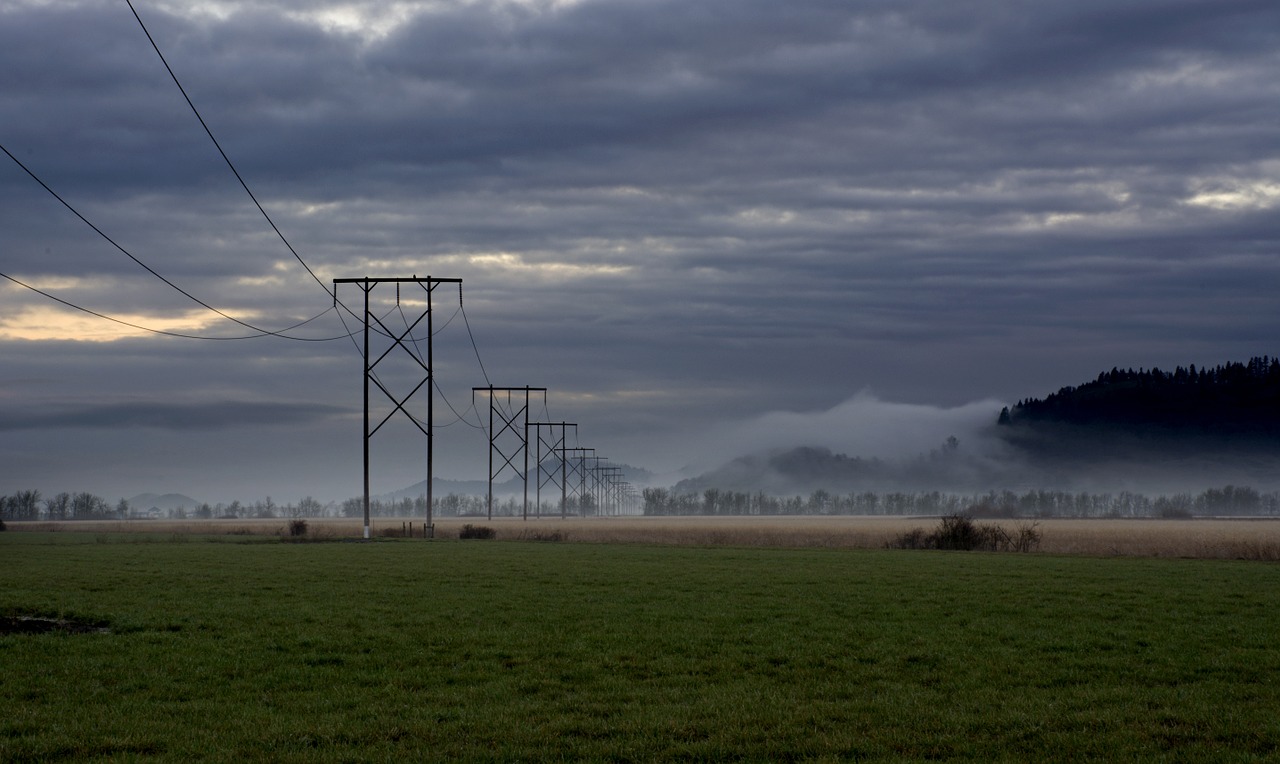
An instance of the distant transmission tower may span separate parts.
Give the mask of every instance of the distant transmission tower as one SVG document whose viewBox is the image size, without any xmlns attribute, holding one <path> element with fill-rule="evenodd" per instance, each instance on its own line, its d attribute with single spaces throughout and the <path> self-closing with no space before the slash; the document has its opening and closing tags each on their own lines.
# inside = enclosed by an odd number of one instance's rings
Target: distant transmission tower
<svg viewBox="0 0 1280 764">
<path fill-rule="evenodd" d="M 537 518 L 541 518 L 541 489 L 544 485 L 551 484 L 560 488 L 560 513 L 563 520 L 567 515 L 567 483 L 568 473 L 566 428 L 571 427 L 577 430 L 577 424 L 566 422 L 535 422 L 530 424 L 536 431 L 535 466 L 535 513 Z M 551 462 L 551 468 L 545 471 L 546 476 L 545 481 L 543 465 Z M 549 436 L 543 437 L 543 427 L 548 429 Z M 543 446 L 547 446 L 544 458 Z M 559 428 L 558 436 L 555 428 Z"/>
<path fill-rule="evenodd" d="M 488 518 L 492 520 L 493 482 L 508 466 L 523 480 L 523 519 L 528 519 L 529 429 L 529 401 L 531 392 L 543 392 L 545 405 L 547 387 L 497 387 L 490 385 L 485 387 L 473 387 L 473 398 L 476 392 L 486 392 L 489 399 L 489 461 L 487 506 Z M 507 392 L 508 410 L 499 410 L 494 392 Z M 513 408 L 512 392 L 523 392 L 523 399 L 518 408 Z M 501 457 L 502 463 L 494 470 L 494 453 Z M 501 428 L 496 425 L 495 418 L 501 423 Z"/>
</svg>

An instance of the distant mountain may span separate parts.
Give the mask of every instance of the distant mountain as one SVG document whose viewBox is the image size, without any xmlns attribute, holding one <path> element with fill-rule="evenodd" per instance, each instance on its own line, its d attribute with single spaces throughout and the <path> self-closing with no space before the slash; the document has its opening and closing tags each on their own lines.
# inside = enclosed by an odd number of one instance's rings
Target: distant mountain
<svg viewBox="0 0 1280 764">
<path fill-rule="evenodd" d="M 200 503 L 189 496 L 173 493 L 161 495 L 150 493 L 142 493 L 128 500 L 130 506 L 136 510 L 143 511 L 153 508 L 168 510 L 181 508 L 194 509 L 198 507 Z"/>
<path fill-rule="evenodd" d="M 435 478 L 433 482 L 433 496 L 444 496 L 452 493 L 473 496 L 486 496 L 488 491 L 488 482 L 483 480 L 464 481 Z M 415 498 L 426 495 L 427 480 L 423 480 L 402 489 L 378 496 L 381 500 L 392 500 L 404 498 Z M 514 476 L 494 484 L 494 495 L 517 495 L 523 492 L 523 482 Z"/>
<path fill-rule="evenodd" d="M 678 494 L 698 494 L 709 488 L 751 493 L 762 492 L 773 496 L 806 495 L 818 489 L 839 493 L 870 491 L 919 490 L 978 491 L 1007 481 L 1007 466 L 988 457 L 970 453 L 953 437 L 937 448 L 909 459 L 889 460 L 852 456 L 817 447 L 800 447 L 768 453 L 740 457 L 712 471 L 676 483 L 671 490 Z"/>
</svg>

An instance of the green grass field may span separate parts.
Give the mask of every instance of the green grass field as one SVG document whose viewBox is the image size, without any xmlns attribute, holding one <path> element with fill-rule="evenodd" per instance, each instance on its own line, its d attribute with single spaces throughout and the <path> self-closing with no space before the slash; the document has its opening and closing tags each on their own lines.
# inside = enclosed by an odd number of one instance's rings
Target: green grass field
<svg viewBox="0 0 1280 764">
<path fill-rule="evenodd" d="M 261 540 L 0 533 L 0 615 L 54 616 L 106 624 L 111 632 L 0 635 L 0 759 L 12 761 L 103 758 L 313 761 L 444 760 L 1054 760 L 1260 760 L 1280 756 L 1280 568 L 1271 563 L 1164 559 L 1109 559 L 901 551 L 746 549 L 481 541 L 288 544 Z"/>
</svg>

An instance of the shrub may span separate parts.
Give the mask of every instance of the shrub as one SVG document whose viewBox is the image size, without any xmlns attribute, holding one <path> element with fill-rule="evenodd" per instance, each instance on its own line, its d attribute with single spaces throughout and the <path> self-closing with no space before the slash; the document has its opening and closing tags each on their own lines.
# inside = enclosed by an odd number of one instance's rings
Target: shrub
<svg viewBox="0 0 1280 764">
<path fill-rule="evenodd" d="M 983 526 L 977 524 L 968 516 L 957 514 L 942 518 L 939 528 L 933 534 L 934 541 L 933 548 L 945 550 L 962 550 L 987 549 L 996 543 L 994 530 L 998 530 L 998 526 Z"/>
<path fill-rule="evenodd" d="M 888 546 L 892 548 L 913 549 L 924 549 L 933 548 L 931 535 L 926 532 L 924 528 L 917 527 L 902 534 L 893 541 L 888 543 Z"/>
<path fill-rule="evenodd" d="M 7 529 L 3 520 L 4 519 L 0 519 L 0 532 L 6 531 Z"/>
<path fill-rule="evenodd" d="M 288 527 L 288 532 L 291 537 L 302 537 L 306 535 L 308 529 L 306 521 L 302 519 L 294 519 L 289 522 Z"/>
<path fill-rule="evenodd" d="M 1041 532 L 1038 529 L 1038 523 L 1020 523 L 1017 527 L 1017 535 L 1012 540 L 1012 544 L 1011 551 L 1020 552 L 1030 552 L 1038 549 L 1042 536 Z"/>
<path fill-rule="evenodd" d="M 459 539 L 494 539 L 496 536 L 496 531 L 492 528 L 484 526 L 474 526 L 470 524 L 466 524 L 459 530 Z"/>
<path fill-rule="evenodd" d="M 521 540 L 547 542 L 560 542 L 567 539 L 567 533 L 560 531 L 523 530 L 518 538 Z"/>
<path fill-rule="evenodd" d="M 1028 552 L 1038 548 L 1042 536 L 1035 523 L 1018 525 L 1013 535 L 1000 525 L 984 525 L 976 523 L 966 515 L 957 514 L 942 518 L 939 527 L 932 532 L 927 532 L 922 528 L 916 528 L 906 532 L 886 544 L 888 548 L 953 550 L 964 551 L 1007 551 Z"/>
</svg>

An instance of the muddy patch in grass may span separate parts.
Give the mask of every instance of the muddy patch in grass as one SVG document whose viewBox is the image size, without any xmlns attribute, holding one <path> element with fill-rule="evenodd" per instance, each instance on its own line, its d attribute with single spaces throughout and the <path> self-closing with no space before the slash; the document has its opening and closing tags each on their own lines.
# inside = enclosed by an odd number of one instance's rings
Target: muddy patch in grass
<svg viewBox="0 0 1280 764">
<path fill-rule="evenodd" d="M 0 616 L 0 635 L 17 634 L 63 633 L 68 634 L 109 633 L 111 628 L 100 622 L 72 619 L 29 616 Z"/>
</svg>

